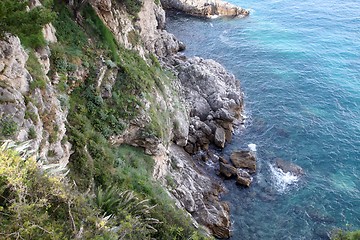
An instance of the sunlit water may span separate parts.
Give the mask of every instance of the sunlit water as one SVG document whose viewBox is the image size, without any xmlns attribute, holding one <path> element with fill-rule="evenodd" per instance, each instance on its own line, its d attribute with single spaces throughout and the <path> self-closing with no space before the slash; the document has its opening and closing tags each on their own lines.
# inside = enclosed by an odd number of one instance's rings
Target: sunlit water
<svg viewBox="0 0 360 240">
<path fill-rule="evenodd" d="M 251 10 L 251 15 L 243 19 L 201 19 L 173 14 L 168 20 L 168 30 L 173 33 L 187 45 L 186 55 L 190 56 L 195 55 L 214 59 L 220 62 L 240 80 L 245 97 L 245 113 L 248 117 L 245 127 L 237 131 L 231 144 L 223 152 L 228 156 L 232 150 L 254 148 L 258 159 L 258 171 L 254 178 L 254 182 L 250 189 L 239 188 L 233 181 L 226 181 L 226 186 L 230 191 L 224 198 L 230 202 L 234 231 L 233 239 L 277 239 L 328 239 L 327 234 L 336 227 L 360 229 L 360 52 L 360 3 L 354 0 L 305 0 L 301 1 L 279 0 L 275 1 L 253 0 L 242 1 L 232 0 L 231 2 Z M 272 168 L 275 157 L 291 161 L 301 166 L 307 174 L 303 177 L 298 178 Z"/>
</svg>

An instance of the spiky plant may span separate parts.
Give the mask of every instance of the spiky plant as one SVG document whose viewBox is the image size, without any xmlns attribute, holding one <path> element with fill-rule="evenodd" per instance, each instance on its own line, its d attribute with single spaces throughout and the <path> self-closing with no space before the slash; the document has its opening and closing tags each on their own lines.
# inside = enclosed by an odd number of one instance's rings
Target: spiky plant
<svg viewBox="0 0 360 240">
<path fill-rule="evenodd" d="M 146 235 L 157 231 L 155 225 L 161 222 L 157 219 L 151 217 L 151 211 L 156 205 L 151 206 L 149 203 L 149 199 L 141 200 L 136 196 L 134 192 L 129 190 L 121 192 L 112 187 L 109 187 L 104 190 L 99 188 L 96 192 L 96 197 L 95 202 L 98 207 L 103 210 L 104 217 L 108 221 L 111 216 L 113 222 L 118 222 L 114 224 L 117 226 L 112 229 L 116 232 L 121 236 L 119 239 L 127 238 L 134 233 L 138 234 L 138 232 L 142 231 L 142 234 Z"/>
<path fill-rule="evenodd" d="M 46 174 L 55 176 L 60 177 L 65 177 L 69 172 L 65 163 L 56 163 L 52 164 L 46 163 L 46 160 L 37 157 L 37 154 L 32 144 L 32 140 L 22 142 L 18 143 L 12 140 L 4 140 L 3 142 L 2 140 L 2 144 L 0 147 L 0 151 L 12 150 L 15 152 L 25 161 L 25 160 L 33 157 L 36 158 L 37 164 L 42 171 L 46 172 Z"/>
</svg>

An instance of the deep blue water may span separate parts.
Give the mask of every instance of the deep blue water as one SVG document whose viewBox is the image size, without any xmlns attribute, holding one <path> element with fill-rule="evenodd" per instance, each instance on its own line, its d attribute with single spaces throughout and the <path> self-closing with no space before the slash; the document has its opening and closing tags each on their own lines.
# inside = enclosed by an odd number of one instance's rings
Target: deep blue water
<svg viewBox="0 0 360 240">
<path fill-rule="evenodd" d="M 246 127 L 237 131 L 233 141 L 223 152 L 228 156 L 232 150 L 246 148 L 249 143 L 257 144 L 258 172 L 250 189 L 238 188 L 233 181 L 227 181 L 226 186 L 230 191 L 224 198 L 231 202 L 231 207 L 234 231 L 233 239 L 269 240 L 274 239 L 327 239 L 328 232 L 336 227 L 355 229 L 360 229 L 360 2 L 353 0 L 304 0 L 300 1 L 282 0 L 232 0 L 231 2 L 251 10 L 251 16 L 241 19 L 202 19 L 177 15 L 172 15 L 168 20 L 168 29 L 187 45 L 186 55 L 190 56 L 194 55 L 215 59 L 221 63 L 240 80 L 245 97 L 245 113 L 248 117 Z M 278 157 L 296 163 L 305 170 L 306 175 L 291 184 L 286 184 L 285 180 L 292 180 L 275 174 L 270 167 L 273 160 Z"/>
</svg>

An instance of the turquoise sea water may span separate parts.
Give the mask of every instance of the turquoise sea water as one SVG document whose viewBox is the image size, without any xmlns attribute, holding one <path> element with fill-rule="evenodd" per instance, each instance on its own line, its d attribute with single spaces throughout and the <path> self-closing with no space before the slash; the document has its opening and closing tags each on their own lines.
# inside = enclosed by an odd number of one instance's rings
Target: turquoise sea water
<svg viewBox="0 0 360 240">
<path fill-rule="evenodd" d="M 223 199 L 230 201 L 234 231 L 233 239 L 269 240 L 276 239 L 328 239 L 328 232 L 337 227 L 355 229 L 360 229 L 360 3 L 354 0 L 305 0 L 301 1 L 279 0 L 232 0 L 231 2 L 251 10 L 251 15 L 243 19 L 201 19 L 173 14 L 168 18 L 168 29 L 187 45 L 186 56 L 196 55 L 217 60 L 221 63 L 239 79 L 245 96 L 245 113 L 248 117 L 245 128 L 237 130 L 233 142 L 223 151 L 228 156 L 232 150 L 246 148 L 249 143 L 257 144 L 258 170 L 250 189 L 238 188 L 232 180 L 225 183 L 230 192 Z M 294 162 L 302 167 L 307 174 L 298 180 L 272 170 L 271 165 L 276 157 Z"/>
</svg>

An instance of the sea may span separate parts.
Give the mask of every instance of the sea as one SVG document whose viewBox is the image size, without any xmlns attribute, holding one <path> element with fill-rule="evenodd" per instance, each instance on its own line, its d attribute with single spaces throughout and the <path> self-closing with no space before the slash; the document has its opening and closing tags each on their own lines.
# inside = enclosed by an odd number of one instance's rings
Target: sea
<svg viewBox="0 0 360 240">
<path fill-rule="evenodd" d="M 184 55 L 215 59 L 222 64 L 239 79 L 244 96 L 246 121 L 244 126 L 237 129 L 231 143 L 220 153 L 227 157 L 235 150 L 250 148 L 255 151 L 257 158 L 257 170 L 250 188 L 238 187 L 233 180 L 226 180 L 224 184 L 229 191 L 222 198 L 230 203 L 233 235 L 231 240 L 275 240 L 288 239 L 294 240 L 329 239 L 329 234 L 337 229 L 353 230 L 360 229 L 360 2 L 356 0 L 230 0 L 229 2 L 250 10 L 250 16 L 243 18 L 221 18 L 203 19 L 175 13 L 167 14 L 167 29 L 187 45 Z M 300 177 L 283 173 L 274 167 L 274 161 L 278 158 L 295 163 L 304 169 L 305 175 Z"/>
</svg>

